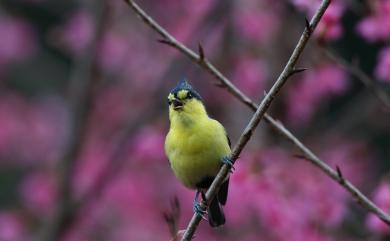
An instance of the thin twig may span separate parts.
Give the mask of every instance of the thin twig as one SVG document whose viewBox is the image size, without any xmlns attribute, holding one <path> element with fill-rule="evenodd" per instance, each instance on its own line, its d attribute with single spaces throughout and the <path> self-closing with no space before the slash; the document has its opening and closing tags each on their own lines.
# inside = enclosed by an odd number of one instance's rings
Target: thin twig
<svg viewBox="0 0 390 241">
<path fill-rule="evenodd" d="M 337 54 L 328 47 L 321 45 L 320 46 L 320 47 L 325 55 L 330 59 L 346 70 L 352 75 L 354 76 L 364 84 L 383 104 L 386 108 L 388 110 L 390 110 L 390 98 L 388 94 L 382 89 L 377 86 L 376 87 L 375 81 L 362 70 L 355 64 L 350 63 Z"/>
<path fill-rule="evenodd" d="M 191 50 L 178 41 L 156 22 L 148 15 L 132 0 L 125 0 L 136 13 L 147 25 L 153 29 L 163 37 L 165 42 L 169 42 L 169 45 L 175 48 L 183 54 L 202 67 L 217 79 L 219 80 L 223 87 L 227 88 L 230 93 L 254 111 L 258 109 L 258 106 L 236 87 L 206 59 L 199 63 L 199 56 Z M 282 123 L 274 119 L 269 114 L 265 113 L 264 117 L 267 123 L 275 130 L 295 145 L 304 155 L 310 162 L 322 170 L 324 173 L 337 182 L 341 180 L 340 179 L 336 171 L 335 171 L 319 158 L 307 147 L 287 129 L 286 129 Z M 377 216 L 386 223 L 390 225 L 390 218 L 383 210 L 378 207 L 363 194 L 352 184 L 346 179 L 341 185 L 358 200 L 363 207 Z M 330 1 L 324 1 L 320 7 L 321 11 L 317 12 L 311 21 L 317 23 L 309 25 L 311 30 L 315 27 Z M 190 224 L 196 223 L 186 230 L 190 232 L 186 235 L 191 235 L 195 232 L 197 224 L 199 221 L 194 215 Z M 223 175 L 228 172 L 228 168 L 225 165 L 221 171 Z M 306 29 L 302 37 L 306 38 L 310 37 L 305 35 Z M 189 236 L 187 236 L 185 240 L 190 240 Z M 217 185 L 213 185 L 214 189 Z"/>
<path fill-rule="evenodd" d="M 179 237 L 179 228 L 178 228 L 181 212 L 180 202 L 179 201 L 177 197 L 175 196 L 173 200 L 171 202 L 171 208 L 169 211 L 163 212 L 163 217 L 169 228 L 170 233 L 172 238 L 172 241 L 177 241 Z"/>
</svg>

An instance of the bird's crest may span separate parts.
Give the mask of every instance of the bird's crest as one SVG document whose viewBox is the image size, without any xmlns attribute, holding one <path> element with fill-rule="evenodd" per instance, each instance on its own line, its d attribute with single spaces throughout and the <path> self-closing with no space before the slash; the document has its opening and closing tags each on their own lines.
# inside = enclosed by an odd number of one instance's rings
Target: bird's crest
<svg viewBox="0 0 390 241">
<path fill-rule="evenodd" d="M 200 100 L 202 100 L 201 96 L 198 94 L 188 82 L 186 78 L 183 78 L 183 79 L 179 81 L 177 85 L 175 87 L 170 93 L 177 97 L 178 92 L 181 90 L 187 90 L 196 98 Z"/>
<path fill-rule="evenodd" d="M 179 81 L 176 87 L 176 88 L 183 89 L 191 90 L 193 89 L 191 85 L 188 82 L 186 78 L 183 78 L 183 79 Z"/>
</svg>

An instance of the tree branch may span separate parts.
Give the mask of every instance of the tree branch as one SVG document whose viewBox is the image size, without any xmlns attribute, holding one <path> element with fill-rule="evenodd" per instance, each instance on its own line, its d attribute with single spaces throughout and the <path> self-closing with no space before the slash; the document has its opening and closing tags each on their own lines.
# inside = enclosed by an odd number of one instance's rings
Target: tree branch
<svg viewBox="0 0 390 241">
<path fill-rule="evenodd" d="M 173 200 L 171 202 L 171 210 L 164 212 L 163 213 L 163 217 L 169 228 L 170 233 L 172 238 L 172 241 L 178 241 L 179 235 L 180 235 L 178 227 L 181 213 L 181 210 L 180 203 L 177 197 L 175 196 Z"/>
<path fill-rule="evenodd" d="M 390 225 L 390 217 L 381 209 L 372 202 L 353 185 L 349 181 L 344 178 L 342 183 L 340 183 L 340 178 L 336 172 L 318 157 L 287 129 L 285 128 L 283 124 L 273 118 L 265 112 L 273 98 L 287 79 L 288 75 L 294 70 L 294 66 L 307 41 L 310 37 L 310 33 L 314 30 L 330 1 L 324 0 L 320 7 L 303 33 L 291 57 L 282 73 L 269 93 L 268 93 L 259 107 L 235 86 L 220 72 L 205 58 L 199 62 L 200 57 L 194 52 L 178 41 L 148 15 L 132 0 L 125 0 L 140 18 L 150 27 L 162 36 L 165 43 L 175 48 L 180 52 L 202 67 L 213 76 L 220 81 L 221 85 L 226 88 L 234 96 L 250 108 L 256 112 L 254 116 L 241 137 L 238 145 L 234 148 L 232 157 L 237 157 L 250 137 L 251 133 L 257 125 L 260 120 L 260 116 L 264 115 L 265 120 L 271 127 L 295 145 L 304 155 L 310 162 L 322 170 L 327 175 L 334 180 L 339 183 L 350 193 L 354 196 L 363 207 L 377 216 L 386 223 Z M 229 171 L 228 167 L 224 165 L 207 193 L 208 201 L 214 195 L 222 181 Z M 201 217 L 194 215 L 191 220 L 183 240 L 190 240 L 196 229 Z M 245 141 L 240 140 L 245 138 L 249 138 Z"/>
</svg>

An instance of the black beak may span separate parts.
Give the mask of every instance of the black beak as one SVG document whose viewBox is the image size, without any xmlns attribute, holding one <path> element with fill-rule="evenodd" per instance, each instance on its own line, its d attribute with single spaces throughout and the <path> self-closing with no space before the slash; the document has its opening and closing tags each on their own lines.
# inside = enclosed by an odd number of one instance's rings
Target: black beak
<svg viewBox="0 0 390 241">
<path fill-rule="evenodd" d="M 175 99 L 172 101 L 173 107 L 176 111 L 177 110 L 182 109 L 183 105 L 184 104 L 180 101 L 176 99 Z"/>
</svg>

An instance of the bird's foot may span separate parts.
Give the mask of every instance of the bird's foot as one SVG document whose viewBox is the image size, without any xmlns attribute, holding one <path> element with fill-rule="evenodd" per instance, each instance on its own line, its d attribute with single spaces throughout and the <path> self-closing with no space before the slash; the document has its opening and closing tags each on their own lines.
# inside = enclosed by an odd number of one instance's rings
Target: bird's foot
<svg viewBox="0 0 390 241">
<path fill-rule="evenodd" d="M 203 194 L 202 195 L 203 200 L 205 197 L 204 193 L 200 191 L 197 191 L 195 198 L 193 202 L 193 209 L 194 213 L 195 213 L 200 216 L 204 219 L 206 220 L 205 214 L 207 213 L 206 210 L 202 207 L 201 202 L 198 201 L 199 194 Z"/>
<path fill-rule="evenodd" d="M 236 169 L 234 168 L 234 164 L 233 160 L 228 156 L 226 156 L 222 158 L 222 163 L 223 163 L 229 166 L 230 168 L 230 172 L 232 172 Z"/>
<path fill-rule="evenodd" d="M 206 219 L 205 216 L 207 212 L 204 210 L 201 204 L 202 203 L 196 202 L 194 202 L 193 207 L 193 209 L 194 213 L 195 213 L 200 216 L 204 219 Z"/>
</svg>

